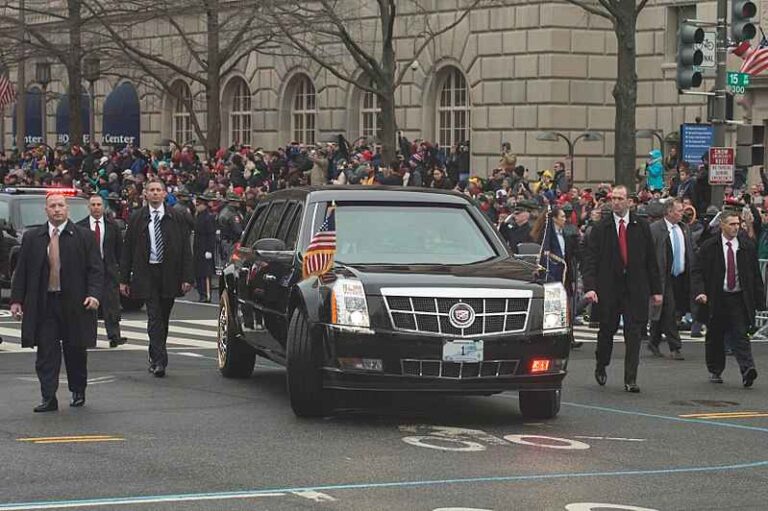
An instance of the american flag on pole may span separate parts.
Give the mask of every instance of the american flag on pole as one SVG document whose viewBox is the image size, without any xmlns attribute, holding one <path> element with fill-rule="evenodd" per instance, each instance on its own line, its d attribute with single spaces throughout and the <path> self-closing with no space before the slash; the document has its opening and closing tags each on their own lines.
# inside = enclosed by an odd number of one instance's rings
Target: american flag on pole
<svg viewBox="0 0 768 511">
<path fill-rule="evenodd" d="M 757 75 L 768 69 L 768 40 L 764 33 L 758 46 L 745 54 L 744 60 L 739 72 L 748 74 L 752 76 Z"/>
<path fill-rule="evenodd" d="M 0 109 L 14 102 L 16 97 L 16 93 L 12 83 L 8 77 L 7 69 L 3 68 L 0 68 Z"/>
<path fill-rule="evenodd" d="M 336 251 L 336 237 L 335 214 L 336 206 L 334 202 L 328 209 L 325 220 L 320 228 L 311 240 L 303 259 L 302 272 L 304 279 L 314 275 L 321 275 L 329 271 L 333 264 Z"/>
</svg>

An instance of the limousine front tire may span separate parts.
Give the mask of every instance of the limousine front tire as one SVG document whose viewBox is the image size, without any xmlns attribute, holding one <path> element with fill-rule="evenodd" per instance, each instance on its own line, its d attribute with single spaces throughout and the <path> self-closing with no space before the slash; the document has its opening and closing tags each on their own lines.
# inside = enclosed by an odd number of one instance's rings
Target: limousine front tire
<svg viewBox="0 0 768 511">
<path fill-rule="evenodd" d="M 325 392 L 323 388 L 321 367 L 322 363 L 322 344 L 312 337 L 309 324 L 304 313 L 298 309 L 293 312 L 288 330 L 287 347 L 287 385 L 291 406 L 296 416 L 301 417 L 318 417 L 324 414 Z"/>
<path fill-rule="evenodd" d="M 522 416 L 527 419 L 551 419 L 556 417 L 560 410 L 561 398 L 561 389 L 556 390 L 534 391 L 519 391 L 519 406 Z"/>
</svg>

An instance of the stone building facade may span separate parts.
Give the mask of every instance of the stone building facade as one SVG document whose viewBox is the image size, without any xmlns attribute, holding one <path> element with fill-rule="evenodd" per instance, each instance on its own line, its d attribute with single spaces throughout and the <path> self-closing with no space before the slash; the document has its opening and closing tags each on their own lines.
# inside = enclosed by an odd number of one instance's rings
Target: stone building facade
<svg viewBox="0 0 768 511">
<path fill-rule="evenodd" d="M 609 22 L 563 1 L 535 0 L 508 0 L 473 12 L 458 27 L 437 39 L 417 60 L 413 60 L 414 37 L 404 28 L 398 30 L 397 53 L 400 65 L 410 68 L 396 96 L 398 125 L 407 137 L 436 141 L 446 146 L 470 141 L 473 173 L 485 174 L 496 165 L 501 142 L 509 142 L 522 164 L 533 170 L 546 169 L 566 155 L 566 143 L 537 140 L 544 131 L 556 130 L 573 139 L 588 129 L 602 134 L 602 141 L 582 141 L 575 147 L 574 174 L 577 183 L 613 180 L 614 110 L 612 91 L 616 70 L 616 40 Z M 271 149 L 295 139 L 311 143 L 342 133 L 349 139 L 376 135 L 377 99 L 337 79 L 309 61 L 254 54 L 240 63 L 222 85 L 222 143 L 244 142 Z M 677 0 L 650 0 L 639 17 L 637 39 L 638 103 L 636 128 L 658 130 L 664 138 L 677 131 L 680 124 L 707 117 L 704 96 L 678 95 L 674 81 L 677 25 L 685 16 L 714 21 L 716 1 Z M 186 141 L 195 137 L 179 100 L 136 83 L 139 101 L 142 146 L 152 147 L 164 138 Z M 768 118 L 768 83 L 757 77 L 738 115 L 746 115 L 756 123 Z M 106 77 L 96 83 L 96 140 L 102 140 L 102 109 L 109 94 L 125 81 Z M 169 54 L 178 50 L 169 36 L 154 24 L 138 35 Z M 464 0 L 441 0 L 432 2 L 434 20 L 450 17 Z M 168 76 L 177 93 L 200 99 L 201 88 L 178 77 Z M 55 140 L 56 101 L 48 101 L 48 142 Z M 638 139 L 638 163 L 651 148 L 653 139 Z M 6 112 L 5 148 L 12 144 L 10 114 Z M 55 80 L 48 89 L 55 94 L 64 92 L 64 84 Z M 758 1 L 759 17 L 768 10 L 768 0 Z M 711 72 L 706 70 L 705 90 L 712 86 Z M 730 69 L 738 69 L 739 60 L 731 56 Z M 202 27 L 200 20 L 190 19 L 186 23 Z"/>
</svg>

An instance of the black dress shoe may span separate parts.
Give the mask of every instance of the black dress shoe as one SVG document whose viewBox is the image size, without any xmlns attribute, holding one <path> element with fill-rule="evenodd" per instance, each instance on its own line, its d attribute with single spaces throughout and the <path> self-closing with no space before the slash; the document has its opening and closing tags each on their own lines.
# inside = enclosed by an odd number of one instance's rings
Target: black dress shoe
<svg viewBox="0 0 768 511">
<path fill-rule="evenodd" d="M 598 366 L 595 370 L 595 378 L 597 382 L 600 386 L 604 386 L 606 384 L 607 380 L 607 375 L 604 366 Z"/>
<path fill-rule="evenodd" d="M 757 377 L 757 372 L 755 368 L 750 368 L 744 373 L 743 378 L 743 387 L 748 388 L 752 386 L 754 381 Z"/>
<path fill-rule="evenodd" d="M 723 380 L 720 374 L 712 373 L 710 373 L 709 381 L 712 383 L 722 384 Z"/>
<path fill-rule="evenodd" d="M 85 403 L 85 393 L 84 391 L 82 392 L 73 392 L 72 395 L 72 399 L 70 403 L 70 407 L 82 407 Z"/>
<path fill-rule="evenodd" d="M 43 400 L 41 404 L 34 408 L 34 412 L 38 413 L 41 412 L 47 412 L 54 411 L 58 410 L 58 403 L 56 397 L 47 400 Z"/>
<path fill-rule="evenodd" d="M 109 343 L 110 347 L 110 348 L 114 348 L 118 346 L 123 345 L 127 343 L 127 338 L 125 337 L 121 337 L 118 339 L 110 339 Z"/>
<path fill-rule="evenodd" d="M 649 351 L 655 356 L 658 357 L 663 357 L 663 355 L 660 350 L 658 346 L 652 342 L 648 342 L 647 346 Z"/>
<path fill-rule="evenodd" d="M 152 371 L 155 377 L 160 378 L 164 377 L 165 375 L 165 367 L 161 365 L 156 365 L 155 367 L 154 365 L 154 370 Z"/>
<path fill-rule="evenodd" d="M 624 390 L 625 392 L 634 393 L 640 393 L 640 389 L 638 385 L 634 383 L 629 383 L 631 384 L 625 384 L 624 386 Z"/>
</svg>

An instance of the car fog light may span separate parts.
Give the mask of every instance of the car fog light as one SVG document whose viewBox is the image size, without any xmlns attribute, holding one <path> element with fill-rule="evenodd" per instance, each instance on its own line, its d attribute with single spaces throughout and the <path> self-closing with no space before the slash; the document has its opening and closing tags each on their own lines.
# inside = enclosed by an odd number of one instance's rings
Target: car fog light
<svg viewBox="0 0 768 511">
<path fill-rule="evenodd" d="M 383 363 L 381 359 L 355 358 L 339 358 L 338 361 L 341 368 L 346 369 L 382 372 L 383 370 Z"/>
</svg>

